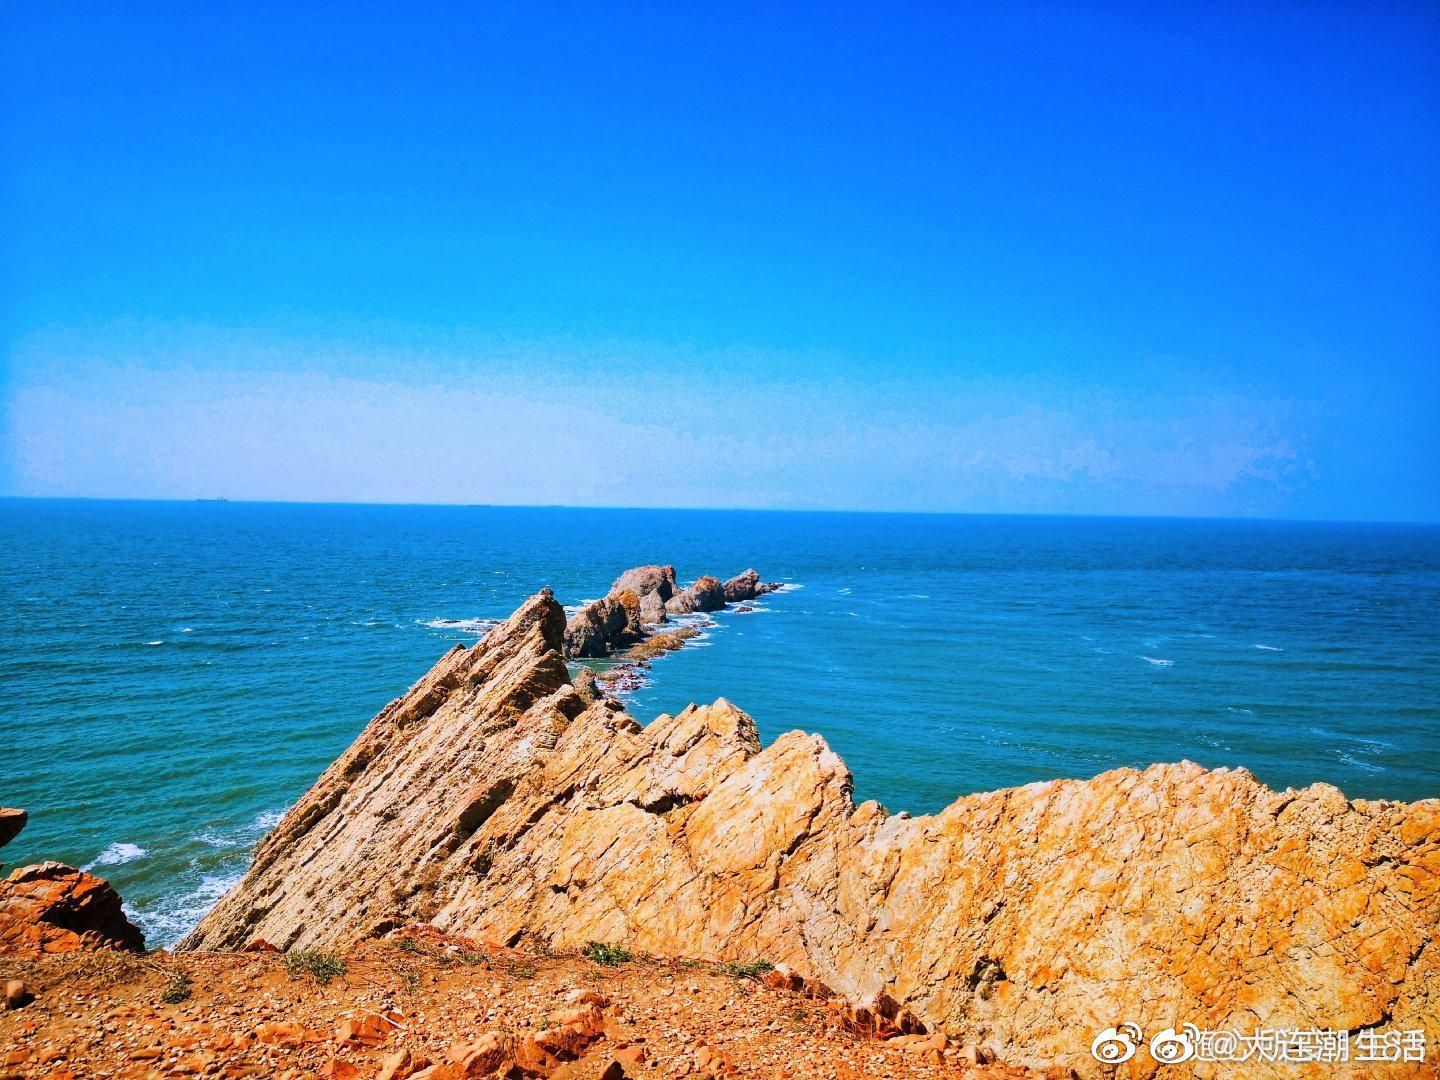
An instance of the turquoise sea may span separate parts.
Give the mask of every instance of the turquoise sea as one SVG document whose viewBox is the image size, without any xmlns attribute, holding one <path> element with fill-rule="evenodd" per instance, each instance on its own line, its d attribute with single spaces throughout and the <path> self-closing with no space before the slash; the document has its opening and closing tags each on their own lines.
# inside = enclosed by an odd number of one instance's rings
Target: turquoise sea
<svg viewBox="0 0 1440 1080">
<path fill-rule="evenodd" d="M 602 595 L 619 571 L 642 562 L 672 562 L 684 581 L 709 571 L 726 577 L 750 566 L 793 587 L 763 599 L 754 613 L 720 613 L 693 647 L 659 661 L 629 706 L 640 719 L 725 695 L 754 716 L 766 741 L 793 727 L 821 732 L 854 771 L 858 796 L 917 813 L 937 810 L 961 793 L 1189 757 L 1207 766 L 1242 765 L 1276 788 L 1326 781 L 1352 797 L 1414 799 L 1440 795 L 1440 527 L 1230 521 L 462 507 L 407 507 L 0 500 L 0 804 L 28 808 L 32 824 L 0 857 L 9 866 L 49 857 L 92 868 L 115 883 L 155 946 L 178 938 L 243 870 L 249 848 L 385 703 L 411 685 L 450 644 L 469 641 L 543 585 L 569 605 Z"/>
</svg>

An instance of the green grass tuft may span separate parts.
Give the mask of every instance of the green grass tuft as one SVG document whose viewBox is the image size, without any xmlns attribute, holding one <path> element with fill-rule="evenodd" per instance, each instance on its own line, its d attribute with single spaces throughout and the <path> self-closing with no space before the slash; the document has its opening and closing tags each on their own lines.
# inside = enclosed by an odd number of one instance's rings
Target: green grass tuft
<svg viewBox="0 0 1440 1080">
<path fill-rule="evenodd" d="M 347 970 L 344 962 L 335 956 L 323 952 L 310 950 L 297 950 L 286 954 L 284 961 L 286 969 L 292 977 L 307 976 L 322 984 L 328 983 L 332 978 L 343 977 Z"/>
<path fill-rule="evenodd" d="M 182 1003 L 190 998 L 192 990 L 192 982 L 188 974 L 182 971 L 176 974 L 162 993 L 160 998 L 161 1002 L 172 1005 Z"/>
<path fill-rule="evenodd" d="M 771 962 L 761 959 L 748 964 L 728 963 L 720 965 L 720 970 L 724 973 L 737 978 L 756 979 L 773 970 L 774 966 Z"/>
<path fill-rule="evenodd" d="M 606 966 L 616 966 L 635 960 L 634 954 L 620 946 L 597 942 L 592 942 L 584 949 L 584 955 L 593 962 Z"/>
</svg>

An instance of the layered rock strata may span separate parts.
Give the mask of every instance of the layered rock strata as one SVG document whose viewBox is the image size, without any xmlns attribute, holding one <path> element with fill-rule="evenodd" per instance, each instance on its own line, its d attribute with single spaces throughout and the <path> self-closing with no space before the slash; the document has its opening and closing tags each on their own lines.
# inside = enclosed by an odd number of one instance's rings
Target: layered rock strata
<svg viewBox="0 0 1440 1080">
<path fill-rule="evenodd" d="M 1203 1028 L 1421 1029 L 1440 1042 L 1440 975 L 1434 938 L 1440 917 L 1440 802 L 1352 802 L 1326 784 L 1275 793 L 1242 770 L 1208 770 L 1185 762 L 966 796 L 935 816 L 891 815 L 873 801 L 854 805 L 850 772 L 820 737 L 793 731 L 762 748 L 752 719 L 725 700 L 641 725 L 612 700 L 580 693 L 567 681 L 564 610 L 544 590 L 471 649 L 454 648 L 408 693 L 386 708 L 261 843 L 250 871 L 183 944 L 190 949 L 237 949 L 258 936 L 286 948 L 340 945 L 416 922 L 506 945 L 533 939 L 568 948 L 604 940 L 639 951 L 719 960 L 780 962 L 854 1000 L 884 992 L 933 1028 L 964 1042 L 990 1045 L 1011 1063 L 1062 1061 L 1090 1074 L 1112 1073 L 1088 1056 L 1096 1032 L 1124 1021 L 1152 1032 L 1189 1022 Z M 1145 1076 L 1158 1067 L 1142 1050 L 1124 1069 Z"/>
</svg>

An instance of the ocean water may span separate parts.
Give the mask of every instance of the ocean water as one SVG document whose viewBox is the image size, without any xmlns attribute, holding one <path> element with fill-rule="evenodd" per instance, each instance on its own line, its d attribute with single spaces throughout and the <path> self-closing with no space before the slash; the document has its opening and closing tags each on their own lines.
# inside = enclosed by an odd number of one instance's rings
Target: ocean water
<svg viewBox="0 0 1440 1080">
<path fill-rule="evenodd" d="M 569 605 L 602 595 L 619 571 L 642 562 L 672 562 L 683 579 L 754 568 L 792 587 L 762 599 L 753 613 L 720 613 L 693 646 L 659 661 L 629 707 L 640 720 L 725 695 L 756 718 L 765 742 L 794 727 L 821 733 L 851 766 L 859 798 L 876 797 L 892 810 L 933 812 L 963 793 L 1185 758 L 1210 766 L 1243 766 L 1274 787 L 1330 782 L 1353 798 L 1421 799 L 1440 794 L 1440 527 L 1224 521 L 437 507 L 389 507 L 0 500 L 0 803 L 29 809 L 32 824 L 0 857 L 9 867 L 48 857 L 91 868 L 114 882 L 155 946 L 176 940 L 244 869 L 250 848 L 384 704 L 412 684 L 453 642 L 467 643 L 543 585 Z"/>
</svg>

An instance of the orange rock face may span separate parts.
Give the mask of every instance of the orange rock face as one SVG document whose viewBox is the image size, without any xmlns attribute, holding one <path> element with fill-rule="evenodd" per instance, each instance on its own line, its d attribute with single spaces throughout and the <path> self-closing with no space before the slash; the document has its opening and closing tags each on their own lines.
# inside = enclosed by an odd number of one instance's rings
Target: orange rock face
<svg viewBox="0 0 1440 1080">
<path fill-rule="evenodd" d="M 1088 1055 L 1097 1032 L 1126 1021 L 1152 1032 L 1190 1022 L 1204 1029 L 1418 1027 L 1440 1046 L 1440 949 L 1432 943 L 1440 917 L 1440 803 L 1349 802 L 1331 786 L 1274 793 L 1245 772 L 1177 763 L 962 797 L 937 816 L 890 815 L 876 803 L 853 804 L 851 774 L 820 737 L 792 731 L 762 749 L 751 718 L 724 700 L 642 726 L 611 700 L 588 702 L 571 689 L 562 656 L 563 611 L 545 591 L 471 649 L 453 649 L 417 687 L 385 709 L 263 842 L 250 872 L 183 944 L 194 949 L 238 948 L 257 935 L 286 948 L 342 944 L 415 922 L 502 945 L 530 938 L 573 949 L 598 940 L 645 952 L 727 961 L 783 961 L 799 979 L 863 1003 L 846 1017 L 855 1030 L 902 1035 L 936 1031 L 1019 1064 L 1058 1061 L 1089 1075 L 1112 1075 Z M 1159 1067 L 1142 1051 L 1124 1069 L 1145 1076 Z"/>
<path fill-rule="evenodd" d="M 119 895 L 102 879 L 60 863 L 48 862 L 15 870 L 0 885 L 0 954 L 28 956 L 93 949 L 116 949 L 134 952 L 144 952 L 143 934 L 124 917 Z"/>
</svg>

